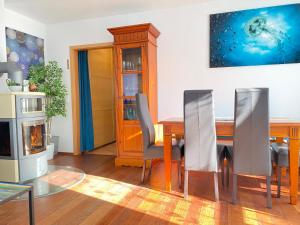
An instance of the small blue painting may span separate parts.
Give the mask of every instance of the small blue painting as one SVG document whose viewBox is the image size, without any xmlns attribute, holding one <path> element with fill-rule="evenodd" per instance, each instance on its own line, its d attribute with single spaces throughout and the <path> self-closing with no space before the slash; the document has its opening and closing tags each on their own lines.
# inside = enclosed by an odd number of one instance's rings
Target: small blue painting
<svg viewBox="0 0 300 225">
<path fill-rule="evenodd" d="M 300 63 L 300 4 L 287 5 L 247 10 L 210 15 L 210 68 L 223 67 L 248 66 L 277 64 Z"/>
<path fill-rule="evenodd" d="M 28 79 L 29 66 L 33 65 L 42 64 L 44 63 L 44 40 L 40 38 L 18 31 L 10 28 L 6 27 L 6 43 L 7 57 L 7 61 L 16 62 L 21 68 L 23 72 L 24 79 Z"/>
</svg>

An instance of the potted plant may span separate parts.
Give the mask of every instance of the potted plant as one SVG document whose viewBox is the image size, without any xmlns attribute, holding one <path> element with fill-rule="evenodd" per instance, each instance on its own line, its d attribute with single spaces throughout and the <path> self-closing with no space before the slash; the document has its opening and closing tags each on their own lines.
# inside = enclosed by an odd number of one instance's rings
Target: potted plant
<svg viewBox="0 0 300 225">
<path fill-rule="evenodd" d="M 18 92 L 22 91 L 22 87 L 21 84 L 18 83 L 13 80 L 9 79 L 7 79 L 6 82 L 8 87 L 11 92 Z"/>
<path fill-rule="evenodd" d="M 37 91 L 46 93 L 46 105 L 47 127 L 47 143 L 49 146 L 49 151 L 53 158 L 54 147 L 51 143 L 52 135 L 52 118 L 56 116 L 66 116 L 66 107 L 65 99 L 67 94 L 67 90 L 63 82 L 63 71 L 60 67 L 56 61 L 49 61 L 48 64 L 44 65 L 43 64 L 31 66 L 29 72 L 29 79 L 30 85 L 35 86 Z M 58 143 L 57 138 L 54 138 L 56 143 Z"/>
</svg>

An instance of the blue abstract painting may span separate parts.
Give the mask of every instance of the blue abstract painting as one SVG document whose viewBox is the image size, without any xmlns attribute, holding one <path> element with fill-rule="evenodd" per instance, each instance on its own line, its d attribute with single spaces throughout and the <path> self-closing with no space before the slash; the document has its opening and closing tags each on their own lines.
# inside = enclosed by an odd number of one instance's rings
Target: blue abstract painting
<svg viewBox="0 0 300 225">
<path fill-rule="evenodd" d="M 224 13 L 210 15 L 210 68 L 221 67 L 250 66 L 257 65 L 300 63 L 300 4 L 287 5 L 263 8 Z"/>
<path fill-rule="evenodd" d="M 29 68 L 31 65 L 42 64 L 44 63 L 44 40 L 40 38 L 18 31 L 10 28 L 6 27 L 6 41 L 7 61 L 16 62 L 21 68 L 23 72 L 24 79 L 28 79 Z"/>
</svg>

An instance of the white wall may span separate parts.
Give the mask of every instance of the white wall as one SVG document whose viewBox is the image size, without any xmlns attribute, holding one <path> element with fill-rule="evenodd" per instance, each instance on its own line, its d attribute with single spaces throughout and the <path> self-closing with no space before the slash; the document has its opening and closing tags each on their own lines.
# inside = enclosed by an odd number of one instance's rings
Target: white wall
<svg viewBox="0 0 300 225">
<path fill-rule="evenodd" d="M 29 18 L 19 14 L 5 8 L 4 12 L 4 16 L 5 26 L 8 27 L 15 29 L 19 31 L 27 33 L 31 35 L 46 39 L 46 25 L 35 20 L 33 20 Z"/>
<path fill-rule="evenodd" d="M 184 89 L 199 89 L 210 88 L 215 90 L 216 116 L 233 116 L 234 89 L 238 87 L 270 87 L 271 116 L 277 116 L 300 117 L 300 104 L 297 104 L 300 93 L 300 64 L 250 67 L 243 67 L 210 69 L 208 65 L 209 59 L 209 14 L 221 12 L 283 4 L 295 3 L 300 1 L 284 0 L 279 1 L 271 0 L 243 0 L 216 0 L 191 6 L 172 9 L 93 19 L 77 21 L 52 25 L 48 27 L 48 58 L 56 60 L 63 66 L 65 76 L 64 78 L 70 93 L 70 74 L 66 67 L 66 61 L 69 56 L 69 46 L 74 45 L 112 41 L 112 37 L 106 29 L 110 27 L 148 22 L 152 23 L 162 32 L 158 40 L 158 115 L 159 119 L 175 116 L 182 116 L 183 93 Z M 67 118 L 57 118 L 54 122 L 54 133 L 61 136 L 60 150 L 72 153 L 73 148 L 72 139 L 72 120 L 71 97 L 69 94 L 67 102 Z"/>
<path fill-rule="evenodd" d="M 3 41 L 5 38 L 4 25 L 5 27 L 4 18 L 4 0 L 0 0 L 0 61 L 3 61 L 5 58 L 5 42 Z"/>
<path fill-rule="evenodd" d="M 6 48 L 5 31 L 5 27 L 9 27 L 17 30 L 23 32 L 36 36 L 41 38 L 46 39 L 46 26 L 43 24 L 37 21 L 28 18 L 9 10 L 5 9 L 2 4 L 2 8 L 1 6 L 1 1 L 3 4 L 3 0 L 0 0 L 0 30 L 1 28 L 0 35 L 0 61 L 7 61 L 6 56 Z M 8 91 L 7 87 L 5 82 L 6 76 L 3 76 L 0 80 L 0 91 Z"/>
<path fill-rule="evenodd" d="M 0 62 L 5 61 L 6 57 L 5 44 L 5 31 L 4 14 L 4 0 L 0 0 Z M 3 75 L 1 78 L 0 76 L 0 91 L 1 89 L 1 84 L 5 82 Z"/>
</svg>

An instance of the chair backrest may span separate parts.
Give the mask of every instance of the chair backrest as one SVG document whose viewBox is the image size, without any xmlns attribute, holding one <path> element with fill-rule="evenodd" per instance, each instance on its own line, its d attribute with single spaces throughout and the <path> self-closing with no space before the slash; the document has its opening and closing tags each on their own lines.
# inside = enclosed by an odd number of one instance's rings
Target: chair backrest
<svg viewBox="0 0 300 225">
<path fill-rule="evenodd" d="M 148 148 L 150 146 L 155 143 L 155 131 L 154 127 L 149 110 L 148 105 L 147 97 L 145 95 L 141 94 L 136 94 L 137 112 L 138 119 L 139 119 L 142 131 L 143 141 L 143 147 L 145 152 Z"/>
<path fill-rule="evenodd" d="M 212 90 L 188 90 L 184 92 L 184 120 L 185 142 L 185 170 L 204 171 L 217 171 L 217 163 L 216 131 L 214 109 L 213 101 Z"/>
<path fill-rule="evenodd" d="M 233 163 L 233 172 L 236 174 L 245 174 L 252 175 L 271 176 L 271 161 L 269 135 L 269 92 L 267 88 L 253 88 L 251 89 L 236 89 L 235 94 L 234 128 Z"/>
</svg>

